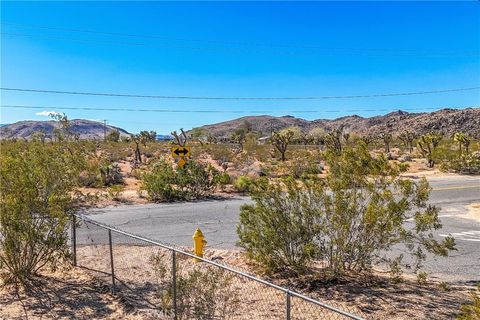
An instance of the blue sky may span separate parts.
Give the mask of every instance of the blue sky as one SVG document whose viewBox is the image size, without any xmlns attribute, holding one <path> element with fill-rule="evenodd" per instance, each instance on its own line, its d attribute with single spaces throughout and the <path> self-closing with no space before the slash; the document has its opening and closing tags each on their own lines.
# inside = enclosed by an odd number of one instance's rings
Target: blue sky
<svg viewBox="0 0 480 320">
<path fill-rule="evenodd" d="M 1 87 L 73 91 L 107 92 L 158 95 L 254 97 L 272 97 L 358 95 L 397 92 L 412 92 L 480 86 L 480 8 L 478 2 L 307 2 L 303 3 L 275 2 L 193 2 L 1 2 Z M 1 108 L 1 124 L 27 119 L 44 120 L 48 118 L 35 114 L 44 111 L 66 112 L 70 118 L 102 119 L 133 132 L 146 129 L 166 133 L 181 127 L 189 128 L 251 114 L 292 115 L 306 119 L 333 118 L 354 113 L 364 116 L 370 116 L 400 109 L 431 112 L 434 108 L 480 106 L 480 90 L 462 92 L 407 96 L 353 99 L 267 101 L 257 100 L 169 100 L 138 98 L 60 95 L 0 91 L 2 105 L 21 105 L 42 107 L 38 109 Z M 147 112 L 64 110 L 60 107 L 152 109 L 180 111 L 214 110 L 218 113 Z"/>
</svg>

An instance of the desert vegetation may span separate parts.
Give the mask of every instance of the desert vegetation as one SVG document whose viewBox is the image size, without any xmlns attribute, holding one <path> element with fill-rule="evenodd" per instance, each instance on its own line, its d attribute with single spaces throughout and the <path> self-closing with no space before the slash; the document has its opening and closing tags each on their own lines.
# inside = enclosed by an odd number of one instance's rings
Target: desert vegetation
<svg viewBox="0 0 480 320">
<path fill-rule="evenodd" d="M 99 205 L 122 201 L 155 202 L 190 201 L 211 197 L 228 197 L 232 194 L 249 194 L 255 202 L 242 208 L 238 230 L 240 242 L 251 262 L 263 272 L 276 277 L 300 277 L 309 273 L 327 282 L 358 274 L 369 274 L 377 266 L 388 268 L 392 281 L 401 281 L 405 255 L 385 255 L 395 247 L 402 247 L 415 262 L 411 266 L 422 284 L 428 279 L 421 269 L 426 252 L 443 257 L 455 248 L 455 242 L 450 236 L 440 241 L 432 233 L 441 227 L 437 208 L 427 204 L 430 190 L 426 179 L 415 182 L 405 177 L 409 172 L 446 172 L 468 174 L 480 174 L 480 145 L 477 137 L 461 132 L 449 135 L 434 131 L 421 135 L 406 131 L 399 135 L 390 134 L 360 135 L 340 129 L 329 130 L 314 128 L 307 131 L 295 126 L 273 131 L 267 137 L 246 122 L 227 138 L 216 137 L 204 129 L 172 132 L 173 141 L 157 142 L 155 131 L 143 131 L 136 135 L 126 136 L 115 130 L 106 135 L 103 141 L 80 140 L 71 130 L 69 118 L 57 114 L 58 128 L 50 140 L 40 132 L 28 140 L 16 139 L 1 140 L 0 171 L 0 257 L 1 277 L 3 285 L 29 286 L 43 268 L 56 268 L 70 257 L 67 243 L 70 214 L 77 208 L 95 203 Z M 201 281 L 211 284 L 205 288 L 212 301 L 228 295 L 228 278 L 221 274 L 205 273 L 198 270 L 182 276 L 179 290 L 187 290 Z M 191 155 L 184 166 L 178 166 L 178 158 L 171 157 L 171 146 L 191 146 Z M 185 317 L 190 317 L 193 309 L 206 307 L 205 301 L 196 301 L 189 298 L 184 303 Z M 470 305 L 465 305 L 462 315 L 476 311 Z M 409 219 L 414 222 L 414 228 L 407 228 L 404 223 Z M 167 288 L 161 297 L 167 304 L 169 297 Z M 162 266 L 156 261 L 156 267 L 161 278 Z M 224 284 L 220 287 L 214 286 L 217 280 Z M 216 312 L 226 306 L 217 305 Z"/>
</svg>

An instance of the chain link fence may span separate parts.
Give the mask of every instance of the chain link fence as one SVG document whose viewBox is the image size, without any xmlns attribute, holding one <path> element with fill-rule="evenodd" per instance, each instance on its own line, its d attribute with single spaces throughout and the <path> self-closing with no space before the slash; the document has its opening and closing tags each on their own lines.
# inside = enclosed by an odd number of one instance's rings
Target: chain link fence
<svg viewBox="0 0 480 320">
<path fill-rule="evenodd" d="M 137 236 L 97 222 L 81 215 L 74 215 L 71 234 L 74 264 L 85 269 L 99 279 L 110 285 L 112 293 L 119 295 L 126 306 L 130 306 L 146 316 L 161 319 L 293 319 L 297 320 L 316 319 L 362 319 L 342 308 L 336 308 L 261 279 L 218 262 L 200 258 L 179 248 Z"/>
</svg>

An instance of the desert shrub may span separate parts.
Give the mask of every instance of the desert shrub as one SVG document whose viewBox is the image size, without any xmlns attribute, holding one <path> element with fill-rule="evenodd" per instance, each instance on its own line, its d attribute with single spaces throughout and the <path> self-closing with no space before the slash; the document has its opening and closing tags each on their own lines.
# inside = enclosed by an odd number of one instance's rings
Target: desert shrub
<svg viewBox="0 0 480 320">
<path fill-rule="evenodd" d="M 403 256 L 394 256 L 391 251 L 392 246 L 399 245 L 415 259 L 414 269 L 419 270 L 427 252 L 446 257 L 449 250 L 455 249 L 453 238 L 449 237 L 440 242 L 434 238 L 433 231 L 442 227 L 437 214 L 439 209 L 427 203 L 430 189 L 426 179 L 417 182 L 401 177 L 401 173 L 405 171 L 405 166 L 389 163 L 384 156 L 373 158 L 364 144 L 354 147 L 345 147 L 339 152 L 335 150 L 326 152 L 326 162 L 330 169 L 326 179 L 315 178 L 298 181 L 291 178 L 276 182 L 253 187 L 252 197 L 254 204 L 241 207 L 240 222 L 237 230 L 241 244 L 247 251 L 248 255 L 271 271 L 291 270 L 298 273 L 305 271 L 313 260 L 322 260 L 325 265 L 325 275 L 336 278 L 350 271 L 369 271 L 375 263 L 396 261 L 395 266 L 400 265 Z M 412 228 L 406 227 L 405 222 L 411 218 L 416 225 Z"/>
<path fill-rule="evenodd" d="M 85 170 L 81 172 L 80 173 L 78 177 L 78 182 L 79 186 L 86 187 L 92 187 L 96 186 L 98 181 L 96 172 L 94 172 L 90 170 Z"/>
<path fill-rule="evenodd" d="M 478 285 L 476 290 L 472 290 L 471 295 L 471 299 L 472 299 L 471 303 L 467 304 L 463 304 L 460 309 L 460 312 L 457 317 L 458 320 L 475 320 L 480 319 L 480 285 Z"/>
<path fill-rule="evenodd" d="M 252 179 L 246 176 L 240 176 L 235 180 L 234 184 L 234 188 L 239 192 L 243 192 L 242 193 L 248 192 L 253 181 Z"/>
<path fill-rule="evenodd" d="M 77 182 L 77 177 L 84 167 L 85 159 L 82 148 L 77 147 L 73 144 L 66 144 L 29 142 L 23 144 L 2 142 L 2 151 L 0 159 L 0 277 L 7 283 L 27 285 L 42 267 L 48 266 L 55 268 L 60 260 L 69 257 L 67 229 L 69 218 L 76 204 L 75 194 L 72 192 Z"/>
<path fill-rule="evenodd" d="M 106 141 L 113 142 L 118 142 L 120 139 L 120 134 L 119 130 L 111 130 L 106 137 Z"/>
<path fill-rule="evenodd" d="M 195 264 L 190 269 L 180 270 L 180 263 L 177 261 L 176 295 L 177 319 L 227 319 L 234 315 L 237 307 L 240 301 L 237 297 L 235 288 L 233 286 L 234 275 L 225 270 L 215 267 L 206 266 L 203 264 Z M 161 301 L 162 309 L 168 313 L 172 313 L 173 297 L 172 277 L 170 264 L 171 260 L 164 255 L 159 254 L 151 257 L 150 262 L 160 285 L 158 295 Z"/>
<path fill-rule="evenodd" d="M 162 160 L 155 163 L 150 171 L 143 174 L 141 178 L 142 184 L 142 190 L 146 191 L 149 199 L 156 202 L 165 201 L 171 201 L 178 200 L 183 198 L 180 191 L 174 188 L 175 183 L 176 173 L 171 165 L 165 161 Z"/>
<path fill-rule="evenodd" d="M 121 199 L 121 194 L 124 189 L 124 186 L 120 185 L 113 185 L 107 189 L 108 194 L 111 199 L 115 201 L 120 201 Z"/>
<path fill-rule="evenodd" d="M 178 188 L 183 191 L 182 194 L 184 194 L 187 199 L 197 199 L 205 197 L 211 194 L 215 188 L 219 173 L 212 165 L 205 165 L 201 163 L 192 161 L 187 161 L 186 165 L 182 168 L 177 168 L 177 172 L 175 182 Z"/>
<path fill-rule="evenodd" d="M 459 155 L 456 153 L 451 153 L 451 151 L 448 155 L 444 155 L 443 159 L 441 161 L 440 169 L 443 171 L 449 171 L 466 174 L 480 174 L 480 154 L 479 152 L 467 154 L 463 154 Z"/>
<path fill-rule="evenodd" d="M 212 144 L 205 147 L 206 152 L 211 155 L 212 159 L 216 160 L 219 165 L 223 165 L 222 164 L 227 162 L 231 162 L 234 160 L 235 156 L 231 146 L 226 145 L 222 144 Z"/>
<path fill-rule="evenodd" d="M 220 187 L 222 191 L 224 191 L 226 186 L 230 184 L 231 182 L 231 178 L 229 174 L 225 172 L 221 173 L 222 174 L 217 175 L 216 182 Z"/>
<path fill-rule="evenodd" d="M 99 169 L 100 173 L 99 180 L 101 185 L 104 186 L 110 186 L 123 183 L 123 177 L 121 173 L 120 167 L 116 164 L 111 164 L 113 165 L 109 165 L 101 166 Z"/>
<path fill-rule="evenodd" d="M 182 168 L 173 169 L 172 165 L 162 160 L 153 165 L 152 171 L 147 172 L 142 175 L 142 190 L 146 191 L 149 199 L 153 201 L 163 201 L 190 200 L 199 199 L 210 195 L 214 190 L 219 172 L 212 166 L 190 161 Z"/>
</svg>

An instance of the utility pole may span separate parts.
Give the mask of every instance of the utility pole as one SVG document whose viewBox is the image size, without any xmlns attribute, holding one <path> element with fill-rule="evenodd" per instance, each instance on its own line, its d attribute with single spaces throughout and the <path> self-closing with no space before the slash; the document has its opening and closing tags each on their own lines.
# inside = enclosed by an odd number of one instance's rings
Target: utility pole
<svg viewBox="0 0 480 320">
<path fill-rule="evenodd" d="M 107 124 L 107 120 L 103 120 L 104 126 L 104 139 L 103 139 L 105 143 L 106 139 Z"/>
</svg>

